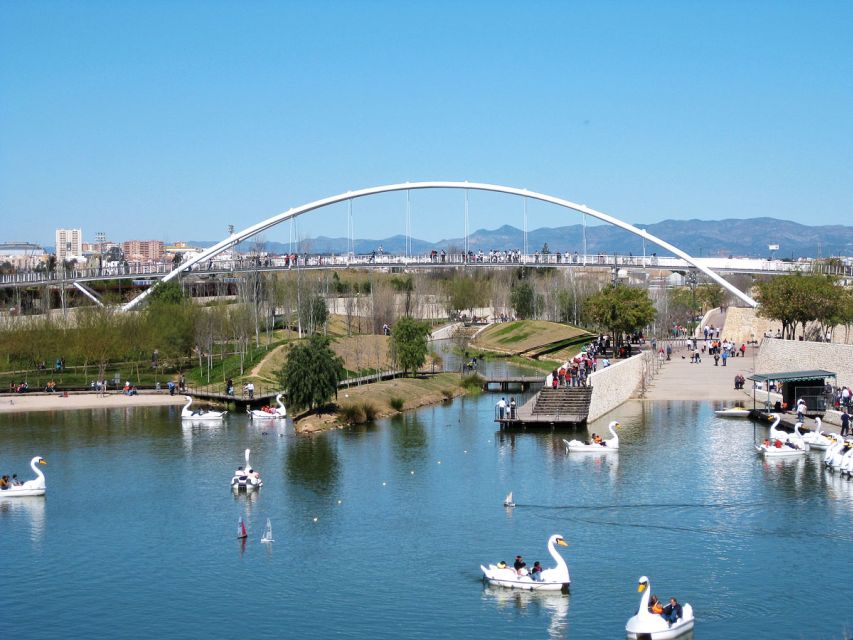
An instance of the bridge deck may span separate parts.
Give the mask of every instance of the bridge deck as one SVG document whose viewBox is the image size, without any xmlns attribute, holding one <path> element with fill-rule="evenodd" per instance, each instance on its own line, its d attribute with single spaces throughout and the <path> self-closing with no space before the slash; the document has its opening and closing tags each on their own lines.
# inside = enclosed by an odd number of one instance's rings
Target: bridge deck
<svg viewBox="0 0 853 640">
<path fill-rule="evenodd" d="M 297 263 L 287 262 L 280 258 L 272 258 L 256 262 L 249 260 L 213 260 L 203 266 L 197 266 L 186 272 L 185 276 L 227 276 L 233 274 L 262 271 L 282 271 L 300 269 L 335 269 L 362 268 L 399 269 L 472 267 L 483 268 L 527 265 L 539 267 L 572 268 L 604 268 L 685 270 L 694 268 L 684 259 L 668 256 L 628 256 L 613 254 L 601 254 L 578 255 L 553 253 L 546 255 L 521 255 L 511 260 L 467 259 L 461 254 L 447 255 L 444 260 L 432 259 L 428 256 L 353 256 L 339 255 L 299 257 Z M 0 287 L 14 287 L 46 284 L 69 287 L 75 282 L 121 279 L 135 279 L 147 285 L 169 274 L 174 268 L 171 263 L 155 264 L 132 263 L 126 266 L 74 269 L 63 272 L 25 271 L 0 275 Z M 840 275 L 853 275 L 853 267 L 812 262 L 791 262 L 753 258 L 696 258 L 697 262 L 716 271 L 751 273 L 788 273 L 794 271 L 815 271 Z"/>
</svg>

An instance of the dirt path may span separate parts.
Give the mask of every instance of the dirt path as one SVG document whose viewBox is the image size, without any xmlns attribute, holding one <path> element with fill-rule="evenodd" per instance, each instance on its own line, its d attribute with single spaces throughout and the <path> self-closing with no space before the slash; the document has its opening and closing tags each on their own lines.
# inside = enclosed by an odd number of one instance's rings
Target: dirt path
<svg viewBox="0 0 853 640">
<path fill-rule="evenodd" d="M 271 351 L 260 361 L 255 365 L 249 373 L 249 377 L 259 377 L 263 368 L 269 363 L 269 361 L 287 345 L 280 345 Z"/>
</svg>

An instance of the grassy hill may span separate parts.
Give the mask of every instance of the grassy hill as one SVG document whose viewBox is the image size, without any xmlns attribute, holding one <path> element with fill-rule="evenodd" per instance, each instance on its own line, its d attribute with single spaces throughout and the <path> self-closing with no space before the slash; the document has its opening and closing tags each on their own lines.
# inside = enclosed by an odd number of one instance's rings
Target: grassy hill
<svg viewBox="0 0 853 640">
<path fill-rule="evenodd" d="M 519 321 L 492 325 L 477 335 L 473 343 L 473 347 L 500 353 L 530 357 L 536 357 L 565 349 L 569 347 L 587 342 L 592 334 L 576 327 L 552 322 L 533 320 Z"/>
</svg>

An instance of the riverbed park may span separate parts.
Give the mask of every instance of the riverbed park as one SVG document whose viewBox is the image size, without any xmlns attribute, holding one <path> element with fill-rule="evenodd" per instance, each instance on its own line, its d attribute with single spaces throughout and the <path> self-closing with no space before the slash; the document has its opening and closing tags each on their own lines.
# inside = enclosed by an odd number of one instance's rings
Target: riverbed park
<svg viewBox="0 0 853 640">
<path fill-rule="evenodd" d="M 849 8 L 747 5 L 733 30 L 727 8 L 650 6 L 462 4 L 426 5 L 270 3 L 81 5 L 63 2 L 0 6 L 0 135 L 0 511 L 3 638 L 632 638 L 851 638 L 853 525 L 853 228 L 849 227 L 850 192 L 841 176 L 851 94 L 836 63 L 850 53 Z M 813 44 L 787 36 L 804 26 L 827 36 Z M 795 66 L 814 69 L 805 92 Z"/>
</svg>

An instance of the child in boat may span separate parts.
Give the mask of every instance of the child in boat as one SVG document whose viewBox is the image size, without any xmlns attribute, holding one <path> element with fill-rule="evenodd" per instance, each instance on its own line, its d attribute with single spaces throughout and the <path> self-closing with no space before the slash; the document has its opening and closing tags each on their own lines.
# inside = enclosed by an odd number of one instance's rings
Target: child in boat
<svg viewBox="0 0 853 640">
<path fill-rule="evenodd" d="M 662 605 L 661 605 L 657 596 L 653 594 L 649 600 L 648 609 L 649 612 L 655 614 L 663 614 L 664 609 Z"/>
<path fill-rule="evenodd" d="M 527 573 L 526 564 L 523 560 L 523 558 L 521 555 L 517 555 L 514 564 L 514 568 L 516 572 L 519 576 L 526 575 Z"/>
<path fill-rule="evenodd" d="M 543 581 L 542 574 L 541 576 L 542 569 L 541 565 L 539 561 L 535 561 L 533 567 L 531 571 L 531 578 L 535 581 Z"/>
<path fill-rule="evenodd" d="M 593 442 L 596 444 L 602 445 L 603 443 L 602 438 L 600 435 L 594 434 L 593 437 Z"/>
</svg>

